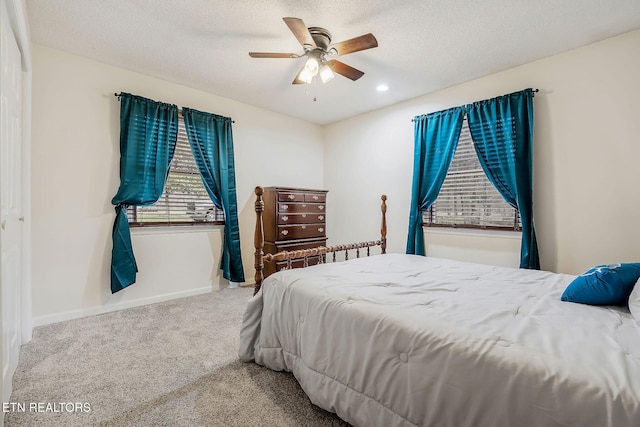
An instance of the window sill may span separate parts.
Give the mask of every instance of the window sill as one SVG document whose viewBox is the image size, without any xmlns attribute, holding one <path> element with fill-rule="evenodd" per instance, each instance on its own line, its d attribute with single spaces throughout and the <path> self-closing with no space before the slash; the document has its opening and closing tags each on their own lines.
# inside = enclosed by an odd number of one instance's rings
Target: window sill
<svg viewBox="0 0 640 427">
<path fill-rule="evenodd" d="M 492 230 L 482 229 L 475 229 L 467 228 L 469 229 L 441 227 L 423 227 L 423 232 L 427 234 L 457 235 L 458 236 L 483 237 L 511 239 L 521 239 L 522 235 L 521 231 Z"/>
<path fill-rule="evenodd" d="M 132 235 L 147 235 L 170 234 L 199 233 L 220 232 L 224 230 L 224 224 L 215 224 L 213 225 L 200 225 L 178 226 L 154 226 L 132 227 L 130 229 Z"/>
</svg>

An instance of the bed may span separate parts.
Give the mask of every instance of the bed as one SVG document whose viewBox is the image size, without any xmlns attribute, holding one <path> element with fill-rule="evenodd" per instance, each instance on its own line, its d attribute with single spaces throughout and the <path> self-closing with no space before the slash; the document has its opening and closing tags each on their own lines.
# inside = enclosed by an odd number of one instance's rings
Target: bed
<svg viewBox="0 0 640 427">
<path fill-rule="evenodd" d="M 279 272 L 266 278 L 248 304 L 241 331 L 240 359 L 254 362 L 272 369 L 292 372 L 311 401 L 356 426 L 509 426 L 640 426 L 640 328 L 625 307 L 597 307 L 560 301 L 560 295 L 575 276 L 546 272 L 498 267 L 403 254 L 383 254 Z"/>
</svg>

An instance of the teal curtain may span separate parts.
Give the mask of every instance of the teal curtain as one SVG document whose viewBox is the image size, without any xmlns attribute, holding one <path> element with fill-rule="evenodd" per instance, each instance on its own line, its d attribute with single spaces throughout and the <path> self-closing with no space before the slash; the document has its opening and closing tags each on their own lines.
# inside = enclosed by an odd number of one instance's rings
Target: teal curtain
<svg viewBox="0 0 640 427">
<path fill-rule="evenodd" d="M 115 293 L 134 283 L 136 279 L 137 267 L 132 247 L 129 225 L 126 213 L 127 205 L 144 206 L 154 204 L 161 196 L 174 152 L 177 139 L 178 121 L 178 109 L 176 105 L 166 104 L 126 93 L 120 93 L 120 120 L 120 186 L 112 201 L 116 211 L 116 217 L 112 232 L 113 241 L 111 271 L 111 292 Z"/>
<path fill-rule="evenodd" d="M 533 220 L 533 165 L 532 161 L 533 131 L 533 89 L 526 90 L 475 103 L 467 106 L 469 127 L 480 162 L 488 178 L 507 202 L 519 210 L 522 224 L 521 268 L 540 269 L 537 243 Z"/>
<path fill-rule="evenodd" d="M 241 282 L 245 281 L 240 248 L 240 237 L 238 219 L 232 129 L 232 119 L 183 107 L 182 111 L 188 137 L 202 180 L 209 195 L 215 206 L 223 210 L 225 217 L 223 251 L 220 267 L 223 271 L 223 278 L 235 282 Z"/>
<path fill-rule="evenodd" d="M 411 254 L 425 255 L 424 237 L 422 227 L 422 212 L 430 207 L 436 199 L 444 181 L 451 163 L 458 142 L 465 113 L 465 107 L 454 108 L 414 118 L 414 166 L 407 246 L 406 253 Z"/>
</svg>

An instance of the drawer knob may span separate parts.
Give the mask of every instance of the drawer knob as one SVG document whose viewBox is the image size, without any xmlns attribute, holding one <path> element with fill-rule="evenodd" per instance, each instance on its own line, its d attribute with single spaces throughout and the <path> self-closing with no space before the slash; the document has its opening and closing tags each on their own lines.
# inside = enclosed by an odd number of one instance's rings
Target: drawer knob
<svg viewBox="0 0 640 427">
<path fill-rule="evenodd" d="M 289 194 L 288 197 L 290 200 L 294 200 L 295 199 L 295 195 L 291 194 Z"/>
<path fill-rule="evenodd" d="M 288 210 L 289 206 L 285 204 L 286 205 L 281 205 L 282 210 Z"/>
<path fill-rule="evenodd" d="M 283 235 L 288 235 L 289 231 L 288 233 L 288 230 L 282 230 L 281 233 Z"/>
<path fill-rule="evenodd" d="M 322 228 L 318 228 L 319 233 L 320 232 L 324 232 L 324 228 L 320 227 Z"/>
<path fill-rule="evenodd" d="M 306 214 L 302 214 L 301 216 L 302 218 L 306 218 L 307 215 Z"/>
<path fill-rule="evenodd" d="M 302 225 L 301 228 L 302 229 L 306 229 L 306 225 Z"/>
<path fill-rule="evenodd" d="M 321 205 L 317 207 L 319 208 L 317 209 L 324 210 L 324 205 Z"/>
<path fill-rule="evenodd" d="M 320 198 L 316 195 L 314 195 L 313 198 L 314 200 L 318 200 Z"/>
<path fill-rule="evenodd" d="M 287 216 L 282 216 L 282 219 L 284 222 L 288 221 L 289 217 Z"/>
<path fill-rule="evenodd" d="M 324 221 L 324 216 L 323 215 L 319 215 L 318 218 L 318 220 L 322 221 L 323 219 Z"/>
</svg>

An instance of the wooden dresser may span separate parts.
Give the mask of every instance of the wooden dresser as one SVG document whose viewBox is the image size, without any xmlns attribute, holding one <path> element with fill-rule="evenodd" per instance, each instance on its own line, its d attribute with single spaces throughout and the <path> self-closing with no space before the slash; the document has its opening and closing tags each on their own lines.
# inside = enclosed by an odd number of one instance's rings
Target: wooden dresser
<svg viewBox="0 0 640 427">
<path fill-rule="evenodd" d="M 312 248 L 326 245 L 326 190 L 319 190 L 278 187 L 264 187 L 264 211 L 263 215 L 264 227 L 264 254 Z M 286 267 L 286 262 L 265 264 L 264 277 Z M 296 260 L 291 263 L 293 268 L 302 267 L 303 260 Z M 318 257 L 308 258 L 308 265 L 318 264 Z"/>
</svg>

